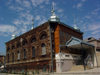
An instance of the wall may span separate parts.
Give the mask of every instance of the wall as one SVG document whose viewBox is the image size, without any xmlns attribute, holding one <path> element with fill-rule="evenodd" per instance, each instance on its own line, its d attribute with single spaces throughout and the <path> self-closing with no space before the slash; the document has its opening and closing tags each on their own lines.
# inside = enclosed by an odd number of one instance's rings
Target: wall
<svg viewBox="0 0 100 75">
<path fill-rule="evenodd" d="M 19 36 L 14 39 L 9 41 L 6 43 L 6 47 L 8 47 L 9 45 L 10 49 L 6 51 L 8 55 L 9 54 L 10 55 L 9 59 L 9 63 L 8 61 L 8 57 L 6 54 L 6 63 L 7 61 L 6 65 L 9 70 L 11 69 L 15 69 L 16 67 L 20 67 L 19 65 L 21 64 L 23 66 L 22 69 L 26 69 L 24 68 L 25 66 L 24 64 L 28 64 L 26 65 L 27 67 L 31 67 L 30 69 L 34 68 L 32 67 L 34 66 L 28 65 L 32 62 L 35 63 L 39 65 L 40 63 L 43 67 L 46 63 L 45 62 L 39 63 L 38 62 L 42 61 L 46 61 L 47 59 L 47 63 L 51 64 L 50 63 L 50 58 L 51 58 L 50 54 L 51 52 L 50 45 L 50 37 L 49 26 L 48 22 L 46 23 L 45 23 L 38 27 L 33 29 L 34 30 L 30 30 L 30 31 L 23 34 Z M 46 46 L 46 55 L 44 56 L 40 55 L 42 54 L 42 50 L 41 45 L 43 42 Z M 40 37 L 42 33 L 43 32 L 45 31 L 47 35 L 47 36 L 46 38 L 41 40 Z M 32 43 L 31 44 L 30 40 L 32 36 L 35 36 L 36 37 L 36 41 Z M 32 57 L 32 49 L 33 45 L 35 48 L 35 57 Z M 27 44 L 23 46 L 22 43 L 21 39 L 25 39 L 27 40 Z M 26 49 L 26 57 L 24 60 L 24 56 L 23 49 Z M 21 45 L 18 49 L 16 45 L 18 43 L 16 42 L 20 42 Z M 20 60 L 16 59 L 18 58 L 18 53 L 16 52 L 20 51 Z M 12 53 L 14 53 L 14 61 L 12 61 Z M 13 44 L 14 46 L 15 44 L 15 48 L 13 49 L 11 48 Z"/>
</svg>

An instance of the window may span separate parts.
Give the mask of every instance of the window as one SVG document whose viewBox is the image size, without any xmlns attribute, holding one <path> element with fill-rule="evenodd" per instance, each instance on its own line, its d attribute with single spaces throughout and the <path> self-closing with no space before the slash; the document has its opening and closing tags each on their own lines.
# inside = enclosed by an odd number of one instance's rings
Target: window
<svg viewBox="0 0 100 75">
<path fill-rule="evenodd" d="M 31 38 L 31 43 L 36 41 L 36 40 L 35 36 Z"/>
<path fill-rule="evenodd" d="M 18 53 L 17 59 L 20 60 L 20 52 L 18 50 L 17 54 Z"/>
<path fill-rule="evenodd" d="M 22 43 L 22 45 L 26 45 L 27 44 L 27 40 L 25 38 Z"/>
<path fill-rule="evenodd" d="M 9 54 L 7 54 L 7 60 L 9 64 Z"/>
<path fill-rule="evenodd" d="M 96 49 L 96 51 L 100 52 L 100 49 Z"/>
<path fill-rule="evenodd" d="M 20 42 L 17 42 L 17 47 L 18 49 L 21 45 Z"/>
<path fill-rule="evenodd" d="M 32 57 L 35 57 L 35 47 L 32 47 Z"/>
<path fill-rule="evenodd" d="M 47 36 L 46 32 L 42 32 L 40 35 L 40 38 L 41 40 L 46 38 Z"/>
<path fill-rule="evenodd" d="M 24 49 L 24 59 L 26 59 L 26 49 Z"/>
<path fill-rule="evenodd" d="M 15 49 L 15 47 L 16 46 L 12 45 L 12 49 Z"/>
<path fill-rule="evenodd" d="M 14 53 L 12 53 L 12 62 L 14 62 Z"/>
<path fill-rule="evenodd" d="M 41 46 L 42 48 L 42 55 L 46 55 L 46 47 L 44 43 L 43 42 Z"/>
<path fill-rule="evenodd" d="M 10 47 L 8 45 L 7 50 L 10 50 Z"/>
</svg>

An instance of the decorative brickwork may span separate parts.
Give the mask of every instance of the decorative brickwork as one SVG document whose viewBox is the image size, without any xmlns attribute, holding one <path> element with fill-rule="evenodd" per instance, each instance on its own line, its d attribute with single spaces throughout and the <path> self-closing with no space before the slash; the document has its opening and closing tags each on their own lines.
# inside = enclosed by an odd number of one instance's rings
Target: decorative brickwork
<svg viewBox="0 0 100 75">
<path fill-rule="evenodd" d="M 14 39 L 7 42 L 6 45 L 6 65 L 8 70 L 10 71 L 14 70 L 17 71 L 21 71 L 26 70 L 24 71 L 33 70 L 45 70 L 46 68 L 46 71 L 51 70 L 51 52 L 53 52 L 54 64 L 54 72 L 55 70 L 56 65 L 55 60 L 55 54 L 59 52 L 59 45 L 63 43 L 60 41 L 65 41 L 64 44 L 71 36 L 74 36 L 79 38 L 82 39 L 82 33 L 72 28 L 65 26 L 63 25 L 65 24 L 59 23 L 55 23 L 47 22 L 43 24 L 23 34 L 19 36 Z M 70 36 L 71 35 L 70 37 L 63 36 L 63 38 L 66 38 L 64 39 L 60 39 L 62 38 L 61 32 L 65 32 L 67 35 L 67 32 Z M 51 45 L 53 46 L 50 46 Z"/>
</svg>

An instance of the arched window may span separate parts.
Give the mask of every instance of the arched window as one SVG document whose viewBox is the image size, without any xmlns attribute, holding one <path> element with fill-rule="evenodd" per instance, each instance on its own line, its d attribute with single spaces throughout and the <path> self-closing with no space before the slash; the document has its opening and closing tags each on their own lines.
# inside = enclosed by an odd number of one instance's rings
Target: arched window
<svg viewBox="0 0 100 75">
<path fill-rule="evenodd" d="M 36 41 L 36 37 L 34 36 L 33 36 L 30 41 L 31 43 Z"/>
<path fill-rule="evenodd" d="M 24 59 L 26 59 L 26 49 L 24 49 Z"/>
<path fill-rule="evenodd" d="M 14 53 L 12 53 L 12 62 L 14 62 Z"/>
<path fill-rule="evenodd" d="M 22 42 L 22 45 L 26 45 L 27 44 L 27 40 L 25 38 Z"/>
<path fill-rule="evenodd" d="M 18 50 L 17 55 L 18 53 L 17 60 L 20 60 L 20 52 Z"/>
<path fill-rule="evenodd" d="M 46 38 L 47 36 L 47 34 L 44 30 L 41 34 L 40 32 L 40 38 L 41 40 Z"/>
<path fill-rule="evenodd" d="M 44 43 L 41 44 L 42 51 L 42 55 L 46 55 L 46 47 Z"/>
<path fill-rule="evenodd" d="M 18 49 L 21 45 L 21 43 L 19 42 L 17 42 L 17 47 Z"/>
<path fill-rule="evenodd" d="M 32 57 L 35 57 L 35 47 L 32 47 Z"/>
<path fill-rule="evenodd" d="M 16 46 L 12 45 L 12 49 L 15 49 L 15 47 Z"/>
</svg>

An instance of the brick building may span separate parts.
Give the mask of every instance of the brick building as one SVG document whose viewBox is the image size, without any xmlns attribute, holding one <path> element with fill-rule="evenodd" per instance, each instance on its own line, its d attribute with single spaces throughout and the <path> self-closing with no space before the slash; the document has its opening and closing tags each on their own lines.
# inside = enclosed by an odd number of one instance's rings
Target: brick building
<svg viewBox="0 0 100 75">
<path fill-rule="evenodd" d="M 72 69 L 73 65 L 75 66 L 76 65 L 77 67 L 77 63 L 79 65 L 84 65 L 83 59 L 84 61 L 86 57 L 83 58 L 82 56 L 84 56 L 84 51 L 88 53 L 85 54 L 89 54 L 93 57 L 91 57 L 91 61 L 93 62 L 93 67 L 94 65 L 94 58 L 95 54 L 94 49 L 92 51 L 92 48 L 94 48 L 95 47 L 87 43 L 83 43 L 82 38 L 83 40 L 83 33 L 79 30 L 69 26 L 59 21 L 61 20 L 54 14 L 54 10 L 52 10 L 52 15 L 48 21 L 33 29 L 11 40 L 7 42 L 6 43 L 6 66 L 9 72 L 10 71 L 29 71 L 37 71 L 35 70 L 42 71 L 62 71 L 68 71 Z M 85 50 L 82 50 L 82 48 L 79 43 L 76 42 L 80 40 Z M 73 41 L 72 38 L 72 37 L 77 38 L 75 42 L 73 38 Z M 62 58 L 62 56 L 60 56 L 60 54 L 64 55 L 65 58 Z M 91 50 L 90 51 L 86 49 L 91 49 Z M 59 57 L 59 56 L 61 57 L 60 59 Z M 72 41 L 72 44 L 71 43 Z M 72 46 L 69 46 L 70 45 Z M 59 61 L 60 60 L 60 63 Z M 67 66 L 69 67 L 66 67 Z"/>
</svg>

